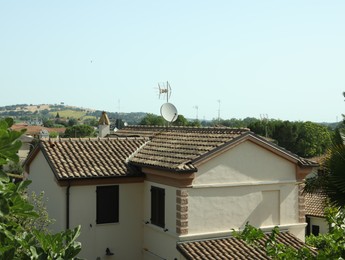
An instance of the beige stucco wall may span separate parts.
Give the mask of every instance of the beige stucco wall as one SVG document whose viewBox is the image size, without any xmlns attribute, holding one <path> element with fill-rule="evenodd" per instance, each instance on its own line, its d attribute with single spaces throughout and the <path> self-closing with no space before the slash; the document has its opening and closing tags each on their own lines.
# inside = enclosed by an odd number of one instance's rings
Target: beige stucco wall
<svg viewBox="0 0 345 260">
<path fill-rule="evenodd" d="M 158 257 L 162 257 L 168 259 L 173 259 L 179 255 L 176 249 L 176 243 L 177 239 L 176 230 L 176 188 L 171 187 L 166 185 L 145 181 L 144 184 L 144 222 L 150 222 L 151 208 L 151 194 L 150 192 L 151 186 L 159 187 L 165 189 L 165 228 L 158 227 L 149 223 L 145 224 L 144 231 L 144 240 L 143 244 L 144 252 L 144 259 L 162 259 Z"/>
<path fill-rule="evenodd" d="M 55 219 L 55 223 L 51 227 L 53 231 L 57 232 L 66 229 L 66 209 L 65 205 L 66 199 L 66 188 L 61 188 L 57 183 L 54 175 L 50 167 L 41 152 L 39 152 L 33 161 L 30 166 L 30 173 L 27 178 L 33 182 L 29 186 L 29 194 L 33 191 L 38 194 L 44 190 L 44 198 L 47 199 L 46 206 L 49 213 L 49 218 Z"/>
<path fill-rule="evenodd" d="M 246 141 L 200 166 L 196 175 L 197 176 L 193 183 L 194 186 L 205 184 L 229 184 L 233 183 L 237 185 L 243 183 L 259 182 L 266 181 L 295 181 L 295 165 L 283 158 L 249 141 Z"/>
<path fill-rule="evenodd" d="M 119 223 L 103 224 L 96 224 L 96 186 L 72 186 L 70 189 L 70 226 L 73 227 L 78 225 L 82 225 L 82 233 L 78 240 L 82 242 L 82 251 L 79 256 L 86 259 L 96 259 L 98 256 L 101 259 L 142 259 L 143 213 L 143 183 L 136 184 L 119 184 Z M 106 248 L 109 248 L 114 255 L 110 257 L 105 256 Z"/>
<path fill-rule="evenodd" d="M 143 183 L 138 183 L 134 184 L 119 184 L 119 223 L 96 225 L 96 186 L 71 186 L 70 191 L 70 228 L 75 228 L 78 224 L 82 226 L 80 238 L 76 239 L 82 243 L 82 250 L 79 256 L 85 259 L 96 259 L 98 256 L 101 259 L 142 259 L 143 255 L 143 251 L 142 247 L 143 241 Z M 37 192 L 44 191 L 47 202 L 47 209 L 51 218 L 57 220 L 51 229 L 55 232 L 65 230 L 66 226 L 66 187 L 61 187 L 56 183 L 55 178 L 48 164 L 40 152 L 31 164 L 29 178 L 33 181 L 28 190 Z M 105 257 L 105 251 L 107 247 L 115 254 L 109 257 Z"/>
<path fill-rule="evenodd" d="M 298 199 L 298 188 L 295 175 L 295 164 L 249 141 L 246 141 L 200 166 L 193 184 L 193 188 L 189 188 L 188 207 L 188 234 L 185 239 L 189 237 L 200 237 L 220 233 L 229 233 L 232 228 L 237 229 L 243 227 L 247 221 L 254 226 L 263 228 L 278 225 L 290 230 L 300 238 L 304 239 L 304 224 L 299 224 Z"/>
</svg>

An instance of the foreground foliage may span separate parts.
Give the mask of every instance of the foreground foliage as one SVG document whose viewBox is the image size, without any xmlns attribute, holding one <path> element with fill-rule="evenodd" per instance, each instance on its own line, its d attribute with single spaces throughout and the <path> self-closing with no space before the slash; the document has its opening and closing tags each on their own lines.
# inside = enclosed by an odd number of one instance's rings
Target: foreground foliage
<svg viewBox="0 0 345 260">
<path fill-rule="evenodd" d="M 329 233 L 325 234 L 321 234 L 318 236 L 311 235 L 306 238 L 306 246 L 299 249 L 298 250 L 278 242 L 277 237 L 279 234 L 279 230 L 276 226 L 266 237 L 262 230 L 252 226 L 247 223 L 242 231 L 233 231 L 233 236 L 245 241 L 252 246 L 263 247 L 269 257 L 276 260 L 285 259 L 315 259 L 319 260 L 324 259 L 345 259 L 345 209 L 330 207 L 325 210 L 326 219 L 330 227 Z M 263 239 L 265 239 L 264 246 L 258 242 Z M 317 255 L 315 252 L 312 248 L 317 249 Z"/>
<path fill-rule="evenodd" d="M 10 162 L 18 163 L 19 159 L 17 153 L 22 143 L 18 139 L 24 132 L 11 131 L 7 129 L 13 124 L 13 120 L 6 120 L 0 120 L 0 259 L 74 259 L 81 249 L 81 244 L 76 240 L 80 233 L 80 227 L 55 234 L 48 233 L 44 228 L 38 228 L 33 225 L 29 231 L 27 224 L 39 217 L 34 207 L 26 198 L 25 193 L 30 181 L 23 181 L 15 184 L 4 171 L 3 166 Z"/>
</svg>

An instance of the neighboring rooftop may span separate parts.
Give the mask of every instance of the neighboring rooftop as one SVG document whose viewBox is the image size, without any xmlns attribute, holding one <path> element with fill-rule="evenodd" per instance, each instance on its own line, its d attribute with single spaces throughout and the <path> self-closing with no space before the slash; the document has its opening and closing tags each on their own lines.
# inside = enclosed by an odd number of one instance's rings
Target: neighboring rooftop
<svg viewBox="0 0 345 260">
<path fill-rule="evenodd" d="M 177 248 L 180 253 L 188 260 L 197 260 L 206 259 L 210 260 L 215 259 L 244 259 L 249 260 L 270 259 L 272 258 L 268 257 L 264 248 L 264 238 L 260 242 L 260 247 L 252 246 L 245 242 L 239 239 L 232 237 L 226 237 L 228 238 L 223 238 L 186 242 L 181 242 L 177 244 Z M 306 246 L 303 242 L 288 232 L 281 232 L 277 237 L 277 242 L 290 246 L 295 249 L 299 249 Z M 316 254 L 315 250 L 311 249 L 314 254 Z"/>
<path fill-rule="evenodd" d="M 45 130 L 49 132 L 50 133 L 55 132 L 61 134 L 63 134 L 64 133 L 66 129 L 65 127 L 57 128 L 49 128 L 42 126 L 33 125 L 29 125 L 25 123 L 21 123 L 19 124 L 15 124 L 11 126 L 11 129 L 17 131 L 19 131 L 23 129 L 26 129 L 25 135 L 33 135 L 31 136 L 39 135 L 39 133 L 43 130 Z"/>
<path fill-rule="evenodd" d="M 325 217 L 324 208 L 325 210 L 327 196 L 326 195 L 324 192 L 315 192 L 313 193 L 306 193 L 305 196 L 305 208 L 306 212 L 305 214 L 306 216 Z"/>
</svg>

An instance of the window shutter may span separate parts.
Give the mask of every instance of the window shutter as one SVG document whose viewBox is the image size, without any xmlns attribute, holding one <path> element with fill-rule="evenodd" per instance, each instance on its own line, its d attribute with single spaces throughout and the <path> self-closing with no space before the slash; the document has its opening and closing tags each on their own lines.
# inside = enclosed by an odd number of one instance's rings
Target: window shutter
<svg viewBox="0 0 345 260">
<path fill-rule="evenodd" d="M 151 189 L 151 223 L 160 227 L 164 228 L 165 224 L 165 191 L 164 189 L 152 186 Z"/>
<path fill-rule="evenodd" d="M 111 223 L 115 223 L 119 221 L 119 186 L 115 185 L 111 186 L 98 186 L 96 189 L 96 223 L 98 224 Z"/>
</svg>

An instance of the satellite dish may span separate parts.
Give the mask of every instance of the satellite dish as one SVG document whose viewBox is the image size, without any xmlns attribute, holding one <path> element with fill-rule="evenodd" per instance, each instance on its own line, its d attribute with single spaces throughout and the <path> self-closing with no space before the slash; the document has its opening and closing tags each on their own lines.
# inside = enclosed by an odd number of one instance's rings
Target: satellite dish
<svg viewBox="0 0 345 260">
<path fill-rule="evenodd" d="M 173 122 L 177 120 L 178 115 L 176 107 L 173 104 L 169 103 L 165 103 L 161 106 L 160 111 L 162 116 L 165 120 L 169 122 Z"/>
</svg>

